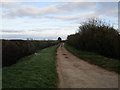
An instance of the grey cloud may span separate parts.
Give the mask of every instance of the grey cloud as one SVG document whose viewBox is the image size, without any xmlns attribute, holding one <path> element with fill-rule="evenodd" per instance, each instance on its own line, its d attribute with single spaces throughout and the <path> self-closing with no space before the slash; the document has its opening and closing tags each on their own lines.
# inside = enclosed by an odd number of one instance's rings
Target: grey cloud
<svg viewBox="0 0 120 90">
<path fill-rule="evenodd" d="M 97 2 L 99 3 L 93 2 L 68 2 L 64 3 L 60 3 L 56 5 L 51 5 L 41 8 L 40 8 L 33 6 L 27 5 L 29 6 L 25 5 L 22 5 L 16 8 L 13 8 L 7 11 L 5 16 L 8 17 L 21 17 L 25 16 L 36 17 L 43 17 L 52 19 L 69 20 L 77 20 L 82 18 L 95 17 L 102 17 L 104 15 L 108 16 L 112 16 L 116 17 L 118 16 L 117 12 L 118 14 L 118 3 L 116 2 Z M 77 14 L 74 14 L 73 16 L 73 12 L 76 12 L 77 10 Z M 79 13 L 81 12 L 78 11 L 87 11 L 85 12 Z M 60 14 L 65 14 L 64 16 Z M 48 15 L 51 14 L 53 15 Z"/>
<path fill-rule="evenodd" d="M 21 33 L 25 31 L 19 30 L 21 31 L 15 30 L 17 31 L 13 30 L 2 30 L 2 33 Z"/>
<path fill-rule="evenodd" d="M 76 15 L 72 15 L 62 16 L 54 16 L 51 18 L 61 19 L 63 19 L 66 20 L 64 19 L 69 20 L 76 20 L 80 19 L 84 17 L 84 18 L 93 17 L 97 15 L 95 12 L 89 12 L 87 13 L 81 13 Z"/>
<path fill-rule="evenodd" d="M 58 5 L 58 8 L 65 10 L 75 11 L 76 10 L 81 10 L 81 9 L 85 10 L 90 9 L 94 9 L 95 7 L 95 2 L 69 2 L 67 3 L 63 3 L 65 4 Z"/>
<path fill-rule="evenodd" d="M 71 13 L 78 10 L 83 10 L 81 9 L 85 10 L 89 9 L 93 9 L 95 3 L 91 2 L 90 3 L 86 3 L 78 2 L 80 3 L 76 2 L 70 2 L 66 3 L 62 3 L 55 5 L 51 5 L 41 8 L 40 8 L 33 6 L 21 5 L 21 7 L 19 7 L 13 8 L 7 11 L 6 15 L 3 15 L 8 17 L 12 16 L 10 17 L 22 16 L 26 16 L 39 17 L 50 14 L 60 14 Z"/>
<path fill-rule="evenodd" d="M 13 17 L 20 16 L 26 16 L 39 17 L 43 15 L 45 15 L 55 13 L 57 14 L 59 11 L 59 13 L 62 11 L 58 10 L 55 6 L 48 6 L 44 8 L 38 8 L 34 6 L 23 6 L 19 8 L 14 9 L 16 8 L 12 9 L 10 9 L 12 10 L 7 12 L 9 13 L 5 14 L 9 17 L 9 16 Z"/>
<path fill-rule="evenodd" d="M 21 5 L 23 3 L 19 2 L 11 2 L 3 1 L 5 2 L 0 2 L 0 6 L 3 8 L 8 9 L 17 7 Z"/>
<path fill-rule="evenodd" d="M 51 18 L 59 19 L 68 20 L 76 20 L 86 18 L 94 18 L 94 17 L 98 18 L 102 18 L 104 16 L 110 17 L 114 17 L 117 18 L 118 16 L 118 6 L 117 2 L 98 2 L 100 3 L 96 3 L 92 4 L 95 6 L 91 7 L 94 9 L 89 11 L 91 12 L 77 14 L 73 15 L 69 15 L 59 16 L 51 16 Z M 83 6 L 85 9 L 85 6 L 88 5 L 89 8 L 89 5 L 87 4 L 91 4 L 90 3 L 86 3 L 86 5 L 84 3 Z M 108 19 L 111 20 L 111 18 Z"/>
</svg>

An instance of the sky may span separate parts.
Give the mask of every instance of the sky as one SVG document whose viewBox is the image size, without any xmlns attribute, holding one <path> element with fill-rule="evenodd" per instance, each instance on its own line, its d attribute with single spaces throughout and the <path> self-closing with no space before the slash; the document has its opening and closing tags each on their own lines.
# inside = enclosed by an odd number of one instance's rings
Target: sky
<svg viewBox="0 0 120 90">
<path fill-rule="evenodd" d="M 114 28 L 118 29 L 118 3 L 116 2 L 35 2 L 31 1 L 33 2 L 0 2 L 0 20 L 1 18 L 0 27 L 0 38 L 5 39 L 25 39 L 30 38 L 40 40 L 55 40 L 59 37 L 63 38 L 61 39 L 66 39 L 68 35 L 76 33 L 80 24 L 81 23 L 89 18 L 97 18 L 107 21 L 105 22 L 110 22 L 110 24 L 114 26 Z"/>
</svg>

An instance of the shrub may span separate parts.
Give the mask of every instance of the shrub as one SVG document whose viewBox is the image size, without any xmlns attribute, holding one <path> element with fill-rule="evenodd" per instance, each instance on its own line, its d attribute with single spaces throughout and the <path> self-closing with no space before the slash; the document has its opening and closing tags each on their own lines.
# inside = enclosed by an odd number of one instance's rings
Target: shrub
<svg viewBox="0 0 120 90">
<path fill-rule="evenodd" d="M 78 33 L 77 33 L 73 35 L 69 35 L 67 38 L 67 43 L 68 43 L 76 48 L 80 49 L 81 50 L 87 51 L 94 52 L 101 54 L 105 56 L 113 58 L 117 58 L 120 59 L 120 35 L 118 31 L 111 26 L 104 21 L 97 19 L 90 19 L 86 22 L 82 22 L 84 23 L 79 27 L 79 29 Z"/>
</svg>

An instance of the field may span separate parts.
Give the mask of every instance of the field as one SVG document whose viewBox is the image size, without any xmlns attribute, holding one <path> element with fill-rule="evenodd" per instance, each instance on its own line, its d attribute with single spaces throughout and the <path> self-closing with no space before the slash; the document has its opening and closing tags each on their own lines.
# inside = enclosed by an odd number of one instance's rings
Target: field
<svg viewBox="0 0 120 90">
<path fill-rule="evenodd" d="M 90 52 L 82 51 L 79 50 L 74 48 L 71 46 L 67 44 L 65 44 L 65 48 L 69 51 L 75 55 L 88 62 L 92 64 L 94 64 L 106 69 L 112 71 L 116 71 L 114 72 L 120 73 L 120 68 L 119 70 L 120 66 L 120 61 L 116 59 L 108 58 L 104 56 L 94 53 Z"/>
<path fill-rule="evenodd" d="M 2 82 L 3 84 L 3 88 L 53 88 L 57 87 L 57 76 L 55 62 L 55 56 L 56 48 L 59 46 L 57 45 L 53 46 L 52 46 L 48 48 L 42 49 L 44 50 L 39 51 L 36 53 L 29 56 L 25 57 L 21 59 L 15 64 L 9 67 L 4 67 L 3 70 L 3 75 L 2 79 L 3 78 Z"/>
</svg>

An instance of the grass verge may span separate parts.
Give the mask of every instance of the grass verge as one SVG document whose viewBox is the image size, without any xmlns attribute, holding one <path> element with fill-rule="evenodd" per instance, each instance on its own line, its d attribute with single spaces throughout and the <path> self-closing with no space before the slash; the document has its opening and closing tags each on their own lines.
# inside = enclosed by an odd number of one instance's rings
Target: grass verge
<svg viewBox="0 0 120 90">
<path fill-rule="evenodd" d="M 110 71 L 112 71 L 116 72 L 120 74 L 120 68 L 119 70 L 120 66 L 120 60 L 116 60 L 116 59 L 109 58 L 99 55 L 95 53 L 87 52 L 78 50 L 71 46 L 67 44 L 65 44 L 65 48 L 69 51 L 75 55 L 88 62 L 92 64 L 94 64 L 106 69 Z"/>
<path fill-rule="evenodd" d="M 3 77 L 2 82 L 3 88 L 56 88 L 57 86 L 57 78 L 58 78 L 56 70 L 55 61 L 55 56 L 56 50 L 58 46 L 59 45 L 57 45 L 47 48 L 43 49 L 43 50 L 38 52 L 38 53 L 32 55 L 24 58 L 21 59 L 23 60 L 19 60 L 19 62 L 9 67 L 4 67 L 2 71 L 4 72 L 2 73 Z"/>
</svg>

